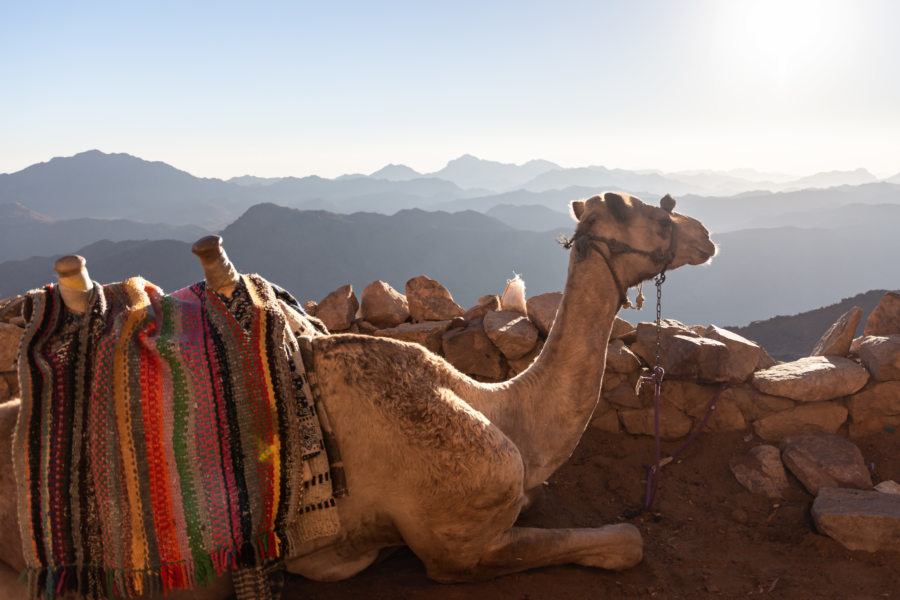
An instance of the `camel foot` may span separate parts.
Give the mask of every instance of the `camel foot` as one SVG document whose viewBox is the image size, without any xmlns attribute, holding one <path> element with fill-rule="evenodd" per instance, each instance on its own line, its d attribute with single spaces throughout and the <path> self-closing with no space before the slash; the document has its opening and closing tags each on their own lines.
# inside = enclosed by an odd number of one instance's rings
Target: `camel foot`
<svg viewBox="0 0 900 600">
<path fill-rule="evenodd" d="M 642 561 L 643 541 L 640 532 L 634 525 L 625 523 L 621 524 L 608 525 L 595 530 L 598 540 L 595 554 L 589 553 L 583 558 L 575 563 L 586 566 L 603 568 L 608 570 L 619 571 L 632 568 Z"/>
</svg>

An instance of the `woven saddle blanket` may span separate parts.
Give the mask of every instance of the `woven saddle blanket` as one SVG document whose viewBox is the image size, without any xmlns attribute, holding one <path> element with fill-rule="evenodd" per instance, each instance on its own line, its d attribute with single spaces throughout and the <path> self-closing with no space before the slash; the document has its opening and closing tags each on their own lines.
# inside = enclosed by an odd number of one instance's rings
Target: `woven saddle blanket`
<svg viewBox="0 0 900 600">
<path fill-rule="evenodd" d="M 326 453 L 295 338 L 280 305 L 286 293 L 257 276 L 244 275 L 230 300 L 208 291 L 202 282 L 168 295 L 140 277 L 102 287 L 96 284 L 89 311 L 83 317 L 66 310 L 54 285 L 29 293 L 33 311 L 20 347 L 19 372 L 22 400 L 13 447 L 20 529 L 31 592 L 51 597 L 73 591 L 87 597 L 132 597 L 151 592 L 194 588 L 229 570 L 260 567 L 289 554 L 295 543 L 338 532 Z"/>
</svg>

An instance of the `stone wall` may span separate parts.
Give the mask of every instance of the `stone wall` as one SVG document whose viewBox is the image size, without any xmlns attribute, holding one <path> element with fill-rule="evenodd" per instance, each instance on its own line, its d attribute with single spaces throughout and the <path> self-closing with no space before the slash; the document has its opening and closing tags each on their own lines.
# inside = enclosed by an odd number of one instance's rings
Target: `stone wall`
<svg viewBox="0 0 900 600">
<path fill-rule="evenodd" d="M 706 426 L 711 430 L 751 430 L 763 440 L 778 441 L 792 434 L 845 432 L 851 437 L 900 427 L 900 294 L 890 291 L 867 320 L 864 337 L 851 339 L 862 313 L 858 308 L 847 312 L 823 336 L 811 356 L 787 363 L 776 363 L 760 345 L 717 326 L 687 326 L 672 320 L 662 320 L 659 341 L 660 365 L 666 370 L 660 397 L 660 431 L 665 439 L 683 438 L 709 414 Z M 415 342 L 439 354 L 464 373 L 482 381 L 502 381 L 523 372 L 540 353 L 563 294 L 556 292 L 534 296 L 523 303 L 493 295 L 483 296 L 476 306 L 465 309 L 454 302 L 450 292 L 437 282 L 421 275 L 407 282 L 404 295 L 380 280 L 369 284 L 358 299 L 351 285 L 342 286 L 317 303 L 308 301 L 303 308 L 325 322 L 332 332 L 351 332 Z M 591 426 L 610 431 L 652 436 L 654 429 L 654 384 L 645 380 L 657 358 L 656 323 L 641 323 L 636 327 L 617 317 L 610 341 L 601 400 Z M 21 315 L 22 296 L 0 300 L 0 401 L 16 396 L 15 357 L 24 322 Z"/>
</svg>

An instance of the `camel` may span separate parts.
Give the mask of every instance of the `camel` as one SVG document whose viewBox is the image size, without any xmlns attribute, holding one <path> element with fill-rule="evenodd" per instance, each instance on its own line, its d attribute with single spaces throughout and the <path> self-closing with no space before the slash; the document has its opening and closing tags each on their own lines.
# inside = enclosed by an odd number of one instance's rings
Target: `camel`
<svg viewBox="0 0 900 600">
<path fill-rule="evenodd" d="M 439 582 L 463 582 L 484 579 L 544 566 L 569 563 L 612 570 L 628 569 L 642 560 L 643 541 L 637 527 L 622 523 L 582 529 L 541 529 L 515 526 L 519 514 L 532 500 L 537 489 L 573 454 L 599 400 L 610 331 L 627 289 L 664 271 L 708 262 L 717 250 L 701 222 L 673 211 L 674 203 L 668 195 L 657 208 L 626 194 L 609 192 L 569 205 L 576 225 L 564 294 L 554 325 L 539 357 L 522 374 L 502 383 L 480 383 L 458 372 L 449 363 L 420 346 L 388 339 L 348 334 L 313 337 L 314 373 L 343 458 L 349 494 L 338 499 L 341 533 L 307 543 L 286 559 L 287 571 L 318 581 L 336 581 L 351 577 L 371 565 L 385 548 L 406 545 L 420 558 L 430 578 Z M 0 445 L 0 523 L 1 597 L 24 597 L 24 589 L 12 579 L 23 568 L 9 444 Z M 16 421 L 17 401 L 0 406 L 0 435 L 8 440 Z M 182 595 L 191 598 L 221 598 L 229 594 L 227 576 L 213 586 Z"/>
</svg>

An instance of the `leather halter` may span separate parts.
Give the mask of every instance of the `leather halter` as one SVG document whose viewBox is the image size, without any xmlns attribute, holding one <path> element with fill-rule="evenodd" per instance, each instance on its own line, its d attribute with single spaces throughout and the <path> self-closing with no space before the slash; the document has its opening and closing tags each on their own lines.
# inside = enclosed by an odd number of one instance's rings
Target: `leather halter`
<svg viewBox="0 0 900 600">
<path fill-rule="evenodd" d="M 595 250 L 604 260 L 613 278 L 620 295 L 620 306 L 626 304 L 627 287 L 623 286 L 611 262 L 616 257 L 626 254 L 635 254 L 646 257 L 656 265 L 662 265 L 660 272 L 664 273 L 675 258 L 677 239 L 677 227 L 669 215 L 670 243 L 668 249 L 657 248 L 651 251 L 638 249 L 616 239 L 583 232 L 577 232 L 570 238 L 564 238 L 561 242 L 564 248 L 569 249 L 574 246 L 580 257 L 579 260 L 584 257 L 589 249 Z M 601 249 L 600 244 L 605 244 L 608 254 L 604 253 Z"/>
</svg>

